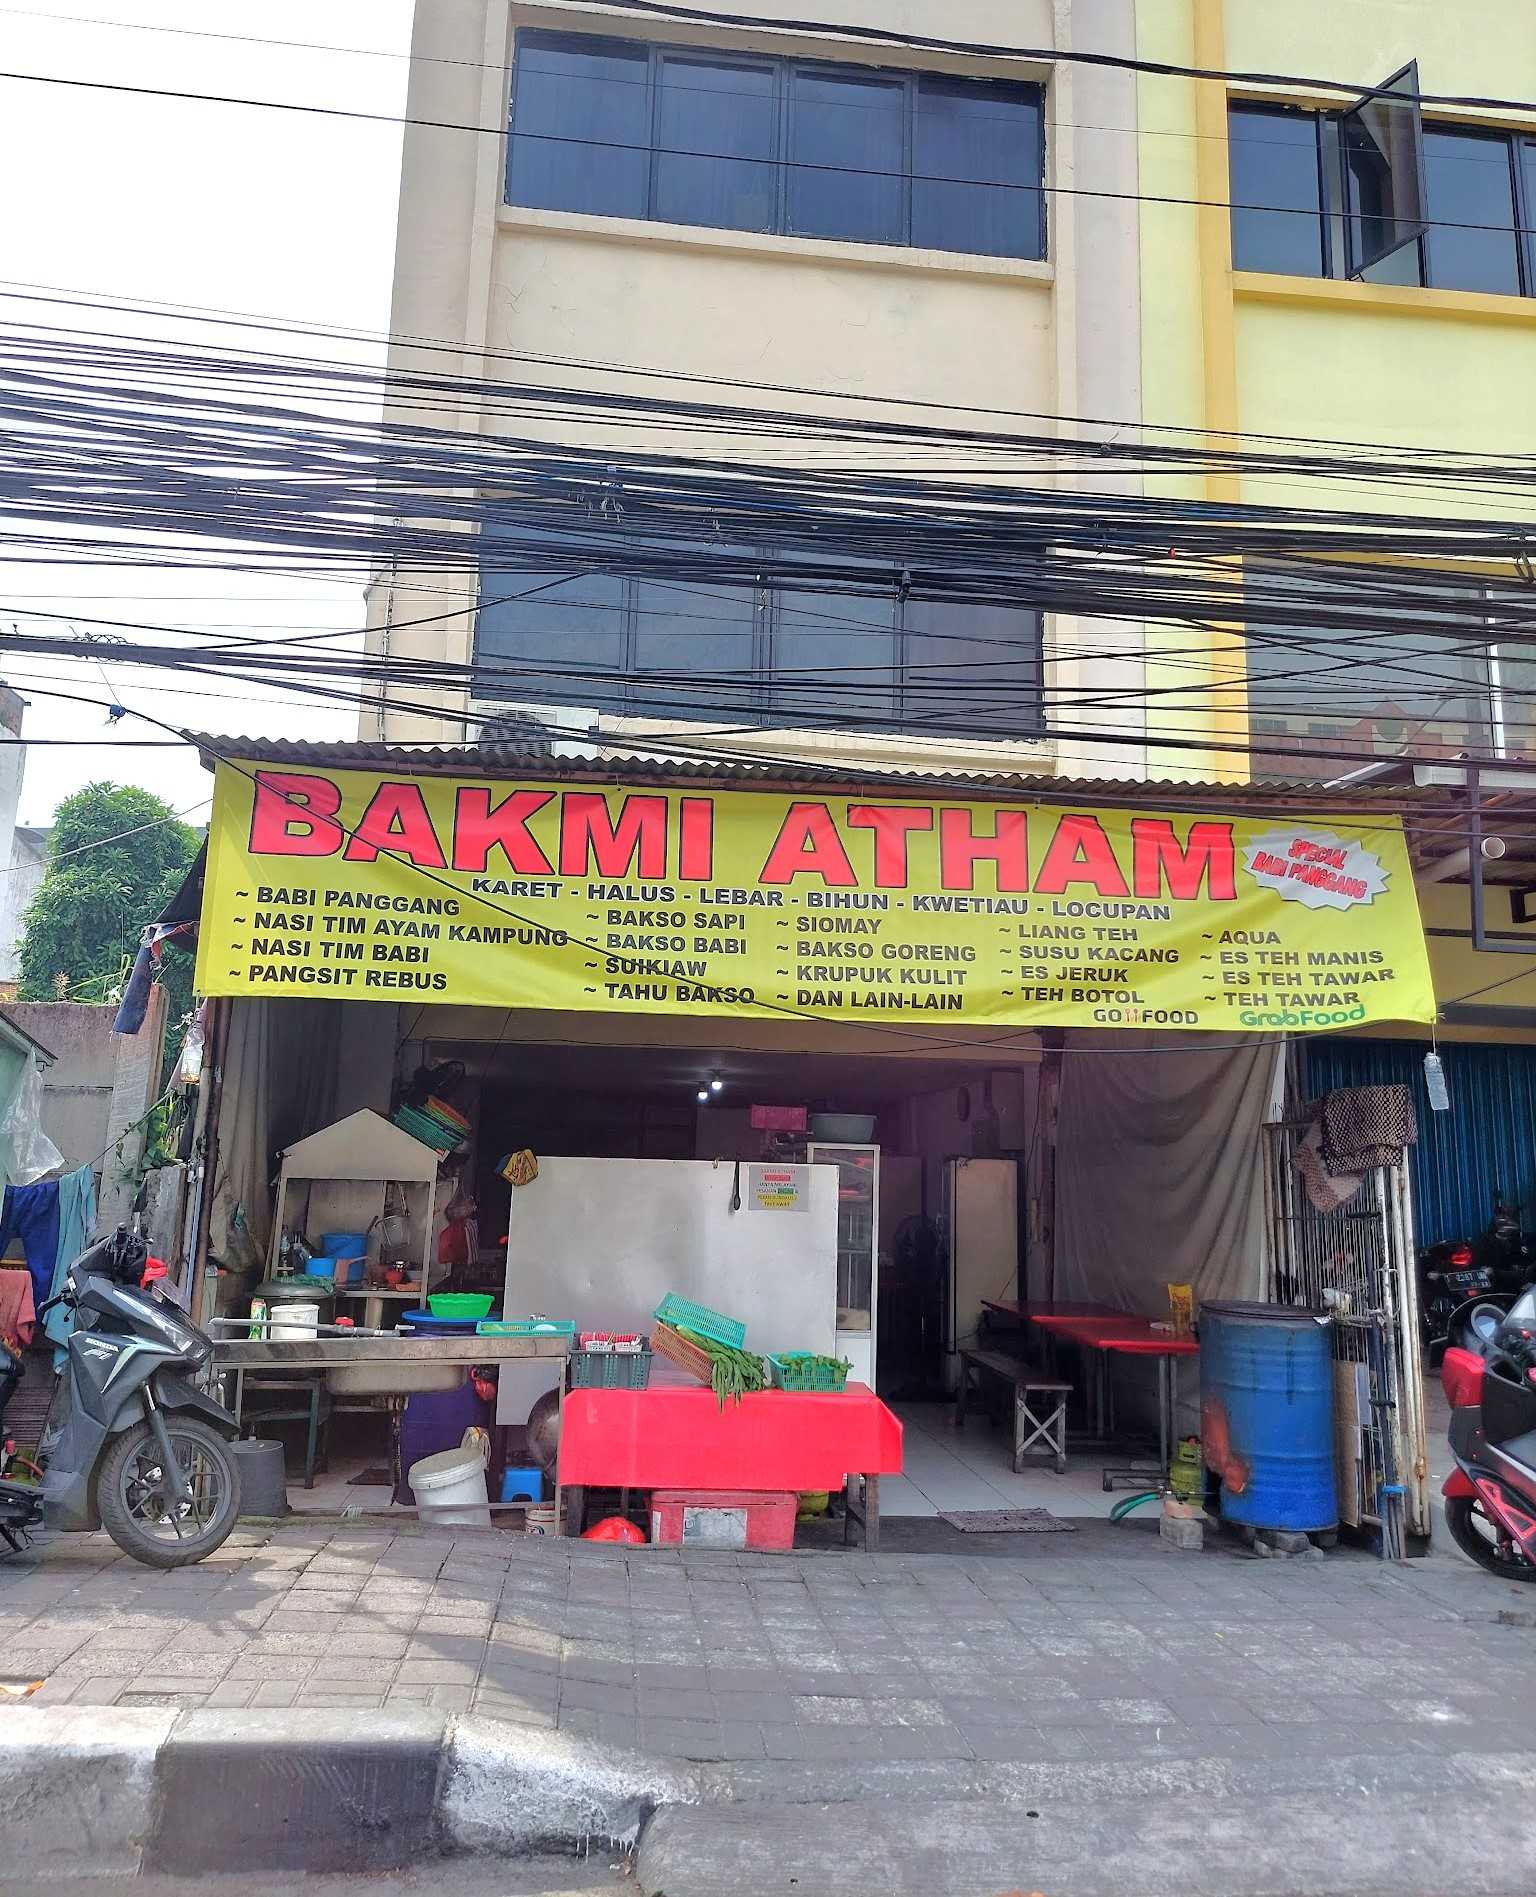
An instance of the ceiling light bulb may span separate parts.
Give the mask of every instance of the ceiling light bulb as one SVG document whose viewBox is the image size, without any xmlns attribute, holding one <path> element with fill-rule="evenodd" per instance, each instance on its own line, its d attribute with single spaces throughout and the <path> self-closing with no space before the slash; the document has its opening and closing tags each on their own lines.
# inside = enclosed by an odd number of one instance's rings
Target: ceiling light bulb
<svg viewBox="0 0 1536 1897">
<path fill-rule="evenodd" d="M 717 1093 L 723 1089 L 723 1081 L 720 1076 L 716 1075 L 710 1079 L 710 1090 Z"/>
<path fill-rule="evenodd" d="M 701 1087 L 698 1091 L 697 1096 L 697 1100 L 701 1103 L 707 1103 L 710 1097 L 707 1089 Z"/>
</svg>

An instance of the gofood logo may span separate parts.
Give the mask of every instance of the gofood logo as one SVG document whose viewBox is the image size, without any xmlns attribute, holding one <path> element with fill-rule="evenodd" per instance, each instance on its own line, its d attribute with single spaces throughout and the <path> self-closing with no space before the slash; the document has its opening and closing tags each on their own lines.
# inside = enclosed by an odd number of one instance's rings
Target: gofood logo
<svg viewBox="0 0 1536 1897">
<path fill-rule="evenodd" d="M 1289 827 L 1268 832 L 1246 847 L 1246 868 L 1256 881 L 1288 901 L 1297 902 L 1313 910 L 1328 908 L 1342 910 L 1369 903 L 1387 890 L 1388 874 L 1377 855 L 1366 849 L 1359 840 L 1346 840 L 1329 831 Z"/>
</svg>

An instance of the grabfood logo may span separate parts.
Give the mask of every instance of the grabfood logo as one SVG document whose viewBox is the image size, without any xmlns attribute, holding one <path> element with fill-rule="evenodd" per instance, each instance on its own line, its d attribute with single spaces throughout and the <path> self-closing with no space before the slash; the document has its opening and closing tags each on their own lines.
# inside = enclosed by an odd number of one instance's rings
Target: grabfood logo
<svg viewBox="0 0 1536 1897">
<path fill-rule="evenodd" d="M 1345 910 L 1370 903 L 1387 889 L 1388 873 L 1377 856 L 1358 841 L 1349 841 L 1327 831 L 1308 828 L 1289 828 L 1270 831 L 1246 847 L 1246 868 L 1256 881 L 1287 901 L 1298 902 L 1309 908 Z"/>
</svg>

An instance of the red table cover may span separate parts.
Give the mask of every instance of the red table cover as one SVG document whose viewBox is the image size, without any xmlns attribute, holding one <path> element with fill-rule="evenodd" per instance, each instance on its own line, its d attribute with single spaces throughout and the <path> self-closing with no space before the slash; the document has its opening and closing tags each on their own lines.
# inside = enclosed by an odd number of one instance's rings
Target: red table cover
<svg viewBox="0 0 1536 1897">
<path fill-rule="evenodd" d="M 902 1470 L 902 1424 L 865 1385 L 850 1383 L 842 1393 L 763 1391 L 719 1407 L 713 1392 L 701 1385 L 659 1385 L 643 1391 L 583 1389 L 567 1393 L 559 1455 L 559 1477 L 564 1484 L 616 1487 L 798 1492 L 840 1489 L 848 1474 L 895 1475 Z"/>
<path fill-rule="evenodd" d="M 1127 1354 L 1175 1356 L 1198 1354 L 1198 1344 L 1193 1337 L 1155 1329 L 1149 1319 L 1129 1315 L 1116 1318 L 1077 1318 L 1055 1321 L 1048 1326 L 1056 1335 L 1090 1348 Z"/>
</svg>

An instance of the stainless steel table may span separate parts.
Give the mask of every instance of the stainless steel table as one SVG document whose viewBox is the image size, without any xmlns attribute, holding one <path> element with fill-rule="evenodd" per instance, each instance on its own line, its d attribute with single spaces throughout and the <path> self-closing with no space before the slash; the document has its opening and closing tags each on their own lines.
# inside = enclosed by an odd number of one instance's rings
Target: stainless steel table
<svg viewBox="0 0 1536 1897">
<path fill-rule="evenodd" d="M 448 1333 L 432 1336 L 390 1334 L 271 1339 L 228 1337 L 214 1341 L 214 1374 L 234 1384 L 231 1408 L 238 1421 L 243 1407 L 245 1375 L 249 1372 L 282 1370 L 313 1371 L 368 1365 L 457 1364 L 465 1365 L 534 1360 L 565 1362 L 571 1341 L 563 1336 L 517 1336 Z M 557 1533 L 563 1532 L 562 1495 L 557 1466 L 555 1502 Z M 493 1510 L 522 1510 L 529 1504 L 491 1502 Z M 562 1418 L 567 1380 L 563 1369 L 558 1381 Z"/>
</svg>

